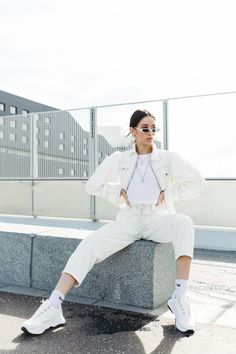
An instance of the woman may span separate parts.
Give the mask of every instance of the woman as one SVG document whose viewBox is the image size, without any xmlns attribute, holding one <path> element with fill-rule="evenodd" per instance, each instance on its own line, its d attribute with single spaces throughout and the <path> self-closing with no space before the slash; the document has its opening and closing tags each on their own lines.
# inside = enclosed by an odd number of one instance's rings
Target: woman
<svg viewBox="0 0 236 354">
<path fill-rule="evenodd" d="M 191 262 L 193 257 L 194 239 L 194 225 L 190 217 L 184 214 L 175 213 L 174 201 L 193 198 L 199 195 L 206 188 L 207 183 L 198 170 L 192 164 L 182 159 L 177 153 L 158 149 L 153 141 L 155 132 L 160 131 L 156 126 L 155 117 L 146 110 L 135 110 L 130 119 L 130 133 L 134 139 L 133 148 L 123 152 L 117 151 L 106 157 L 86 183 L 86 191 L 90 194 L 102 197 L 121 208 L 114 222 L 106 224 L 83 239 L 69 259 L 55 288 L 48 299 L 43 302 L 31 318 L 25 321 L 21 329 L 27 333 L 36 334 L 42 334 L 47 328 L 65 324 L 61 304 L 72 287 L 78 287 L 94 264 L 101 261 L 135 241 L 141 238 L 158 242 L 172 242 L 175 251 L 176 269 L 176 283 L 175 290 L 168 302 L 168 306 L 175 316 L 175 327 L 182 332 L 194 332 L 194 322 L 188 301 L 187 288 Z"/>
</svg>

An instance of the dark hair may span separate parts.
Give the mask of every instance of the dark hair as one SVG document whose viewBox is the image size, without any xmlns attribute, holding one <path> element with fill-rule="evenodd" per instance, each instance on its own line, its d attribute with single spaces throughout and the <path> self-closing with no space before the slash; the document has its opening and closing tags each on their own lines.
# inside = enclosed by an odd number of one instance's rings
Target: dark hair
<svg viewBox="0 0 236 354">
<path fill-rule="evenodd" d="M 129 126 L 135 128 L 133 127 L 137 127 L 137 126 L 142 119 L 147 116 L 149 116 L 153 118 L 155 121 L 155 117 L 147 110 L 143 109 L 144 110 L 138 110 L 134 111 L 130 119 L 130 123 Z M 127 137 L 129 135 L 130 135 L 131 132 L 128 132 L 130 133 L 125 136 Z"/>
</svg>

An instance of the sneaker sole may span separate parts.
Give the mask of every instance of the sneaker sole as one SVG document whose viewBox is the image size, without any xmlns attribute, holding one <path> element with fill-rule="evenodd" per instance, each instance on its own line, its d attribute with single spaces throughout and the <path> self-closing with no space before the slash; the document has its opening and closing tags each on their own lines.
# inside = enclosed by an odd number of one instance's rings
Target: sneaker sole
<svg viewBox="0 0 236 354">
<path fill-rule="evenodd" d="M 189 335 L 194 333 L 196 331 L 192 329 L 185 330 L 181 329 L 176 326 L 176 317 L 175 319 L 175 325 L 176 329 L 177 329 L 182 333 L 189 334 Z M 170 306 L 167 304 L 167 306 L 171 312 L 175 315 Z"/>
<path fill-rule="evenodd" d="M 64 327 L 66 323 L 65 321 L 65 323 L 61 323 L 56 325 L 57 326 L 51 326 L 43 330 L 43 332 L 37 333 L 30 332 L 26 327 L 22 326 L 21 329 L 23 332 L 29 335 L 35 335 L 35 336 L 44 334 L 45 332 L 50 330 L 51 329 L 56 329 L 62 327 Z"/>
</svg>

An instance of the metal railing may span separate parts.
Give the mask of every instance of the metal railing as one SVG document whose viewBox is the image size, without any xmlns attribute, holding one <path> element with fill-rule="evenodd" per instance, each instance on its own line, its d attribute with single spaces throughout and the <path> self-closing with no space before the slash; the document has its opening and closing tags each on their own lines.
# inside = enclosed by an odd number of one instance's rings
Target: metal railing
<svg viewBox="0 0 236 354">
<path fill-rule="evenodd" d="M 105 157 L 118 149 L 123 151 L 131 147 L 129 138 L 124 137 L 128 133 L 129 117 L 136 108 L 144 108 L 150 110 L 156 117 L 157 123 L 163 132 L 155 142 L 160 148 L 169 149 L 173 140 L 173 129 L 175 133 L 175 138 L 179 135 L 177 124 L 191 109 L 191 105 L 196 107 L 196 102 L 190 101 L 192 100 L 235 95 L 234 92 L 211 93 L 192 96 L 174 97 L 153 100 L 113 104 L 80 108 L 71 110 L 30 113 L 26 115 L 13 115 L 0 118 L 0 180 L 4 181 L 32 181 L 32 200 L 33 198 L 34 182 L 42 180 L 64 181 L 73 180 L 86 181 Z M 234 176 L 226 176 L 217 177 L 205 177 L 210 180 L 236 180 Z M 95 198 L 91 196 L 91 216 L 95 220 Z M 192 120 L 189 126 L 188 136 L 192 139 L 190 129 L 195 120 Z M 205 107 L 209 110 L 207 102 L 202 106 L 203 116 Z M 235 97 L 232 105 L 236 112 Z M 228 125 L 226 130 L 230 131 L 232 127 Z M 197 101 L 199 108 L 203 102 Z M 219 100 L 214 102 L 214 106 L 218 105 Z M 183 115 L 177 113 L 182 110 Z M 207 130 L 205 136 L 210 135 Z M 178 141 L 185 139 L 181 137 Z"/>
</svg>

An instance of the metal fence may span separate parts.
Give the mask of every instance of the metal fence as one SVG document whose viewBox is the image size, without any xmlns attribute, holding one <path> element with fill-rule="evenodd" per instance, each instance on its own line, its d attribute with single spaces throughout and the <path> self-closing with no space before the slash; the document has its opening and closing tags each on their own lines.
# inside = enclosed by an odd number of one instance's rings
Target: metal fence
<svg viewBox="0 0 236 354">
<path fill-rule="evenodd" d="M 0 117 L 0 180 L 74 180 L 74 179 L 85 180 L 89 177 L 106 156 L 117 150 L 123 151 L 131 147 L 130 137 L 126 138 L 128 123 L 127 116 L 123 115 L 124 107 L 91 107 L 72 110 L 31 113 L 24 115 L 15 115 Z M 126 111 L 131 112 L 134 108 L 136 104 L 127 104 Z"/>
<path fill-rule="evenodd" d="M 236 118 L 235 92 L 170 98 L 92 107 L 61 111 L 42 112 L 0 117 L 0 180 L 29 180 L 33 182 L 39 180 L 75 180 L 86 181 L 106 156 L 117 150 L 123 151 L 131 147 L 130 137 L 126 137 L 129 131 L 129 118 L 135 109 L 148 109 L 156 116 L 157 124 L 161 130 L 155 141 L 157 146 L 164 149 L 176 150 L 197 164 L 207 179 L 236 179 L 236 166 L 235 162 L 236 146 L 234 134 Z M 91 216 L 95 217 L 95 198 L 91 197 Z M 215 174 L 207 173 L 210 160 L 212 164 L 212 170 Z M 217 173 L 221 167 L 224 174 Z M 216 152 L 211 148 L 214 144 Z"/>
</svg>

